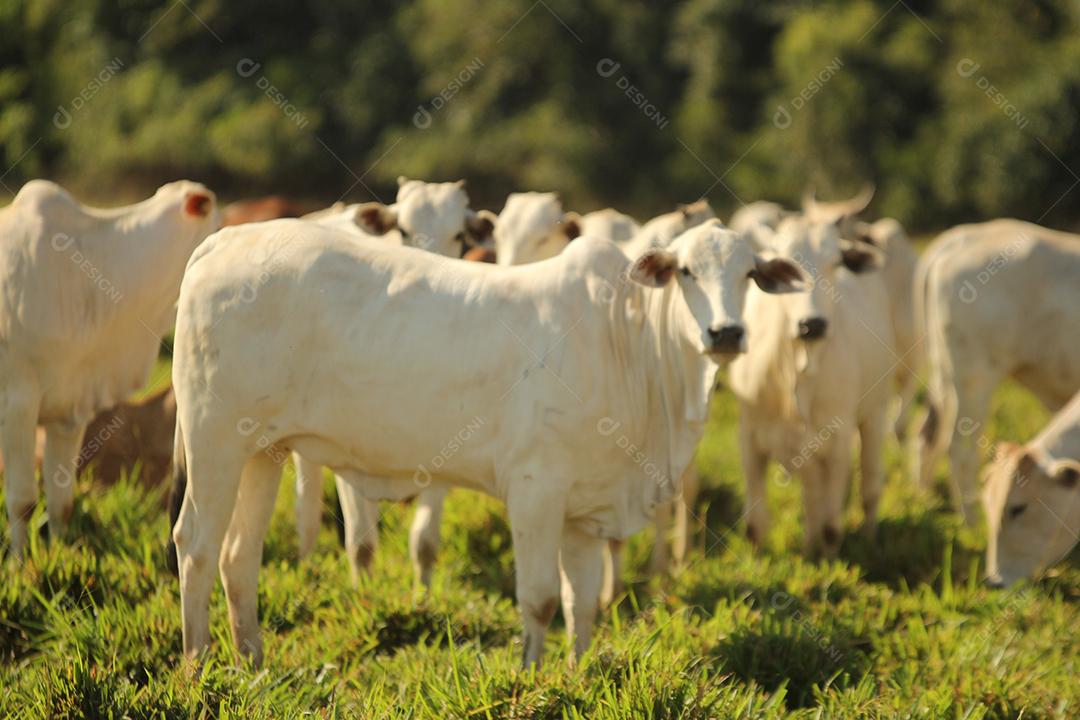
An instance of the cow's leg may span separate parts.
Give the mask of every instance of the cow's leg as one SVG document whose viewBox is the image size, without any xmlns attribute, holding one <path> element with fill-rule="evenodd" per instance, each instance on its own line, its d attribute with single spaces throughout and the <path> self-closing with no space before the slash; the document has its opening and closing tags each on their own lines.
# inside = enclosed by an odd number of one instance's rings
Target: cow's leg
<svg viewBox="0 0 1080 720">
<path fill-rule="evenodd" d="M 692 463 L 684 473 L 682 480 L 682 490 L 675 499 L 675 522 L 674 537 L 672 545 L 673 555 L 676 567 L 680 568 L 684 565 L 688 548 L 690 543 L 691 527 L 691 519 L 699 492 L 700 478 L 696 468 Z"/>
<path fill-rule="evenodd" d="M 227 600 L 231 626 L 235 647 L 257 667 L 263 662 L 263 648 L 258 621 L 257 604 L 258 575 L 262 557 L 264 543 L 280 484 L 280 466 L 265 453 L 261 451 L 248 460 L 243 469 L 236 503 L 219 559 L 222 580 Z"/>
<path fill-rule="evenodd" d="M 600 594 L 600 604 L 605 607 L 609 605 L 617 598 L 625 592 L 625 585 L 622 577 L 623 555 L 624 542 L 622 540 L 610 539 L 602 551 L 603 573 L 602 587 Z"/>
<path fill-rule="evenodd" d="M 875 410 L 859 425 L 860 449 L 860 492 L 864 518 L 862 529 L 864 536 L 871 541 L 876 537 L 877 527 L 877 510 L 884 482 L 884 447 L 886 418 L 883 412 Z"/>
<path fill-rule="evenodd" d="M 770 517 L 767 498 L 766 475 L 768 456 L 757 448 L 751 437 L 751 433 L 748 425 L 750 421 L 745 418 L 746 411 L 744 407 L 740 416 L 739 439 L 741 460 L 746 486 L 745 511 L 747 526 L 747 536 L 756 549 L 762 547 L 767 539 L 770 523 Z"/>
<path fill-rule="evenodd" d="M 669 502 L 663 502 L 656 507 L 655 520 L 655 532 L 654 543 L 650 558 L 649 571 L 650 577 L 667 574 L 670 564 L 671 551 L 670 538 L 673 504 Z"/>
<path fill-rule="evenodd" d="M 570 523 L 564 528 L 560 555 L 562 605 L 568 640 L 573 643 L 572 665 L 587 649 L 591 641 L 602 581 L 603 551 L 607 541 L 584 533 Z"/>
<path fill-rule="evenodd" d="M 0 449 L 4 462 L 5 496 L 9 526 L 11 555 L 17 559 L 22 557 L 27 542 L 29 521 L 37 502 L 37 491 L 35 478 L 36 425 L 40 399 L 29 394 L 7 386 L 0 396 Z"/>
<path fill-rule="evenodd" d="M 365 497 L 360 490 L 361 479 L 350 479 L 335 474 L 335 481 L 345 523 L 345 543 L 353 581 L 358 582 L 360 577 L 367 572 L 378 546 L 378 522 L 379 512 L 378 503 Z"/>
<path fill-rule="evenodd" d="M 979 463 L 979 445 L 993 390 L 998 381 L 989 374 L 972 369 L 961 377 L 957 385 L 957 408 L 955 426 L 946 430 L 952 433 L 949 449 L 949 457 L 952 482 L 951 487 L 955 506 L 963 515 L 965 522 L 970 526 L 977 522 L 980 516 L 981 502 L 977 478 Z"/>
<path fill-rule="evenodd" d="M 686 560 L 686 553 L 690 545 L 691 524 L 690 519 L 693 515 L 693 508 L 698 506 L 698 493 L 701 489 L 701 478 L 698 474 L 698 468 L 691 463 L 683 475 L 683 491 L 679 492 L 675 499 L 675 538 L 672 543 L 672 556 L 675 560 L 675 568 L 682 568 Z"/>
<path fill-rule="evenodd" d="M 902 361 L 897 372 L 898 394 L 897 410 L 894 422 L 894 434 L 901 446 L 905 443 L 907 436 L 907 430 L 910 420 L 911 411 L 918 386 L 918 379 L 915 371 Z"/>
<path fill-rule="evenodd" d="M 46 425 L 46 439 L 42 467 L 43 483 L 45 487 L 50 538 L 58 542 L 62 537 L 73 512 L 73 507 L 77 462 L 86 426 L 80 423 L 66 422 Z"/>
<path fill-rule="evenodd" d="M 209 645 L 209 601 L 214 582 L 216 565 L 236 501 L 241 472 L 247 459 L 239 449 L 222 448 L 221 439 L 229 434 L 227 430 L 222 433 L 189 434 L 185 439 L 188 479 L 183 501 L 173 534 L 177 552 L 181 591 L 184 651 L 189 658 L 194 658 Z"/>
<path fill-rule="evenodd" d="M 517 598 L 524 624 L 523 649 L 523 663 L 525 667 L 540 665 L 546 632 L 559 604 L 560 590 L 559 552 L 563 534 L 565 503 L 561 487 L 557 491 L 535 476 L 526 476 L 510 488 L 507 499 L 507 509 L 513 540 L 516 570 L 515 574 Z"/>
<path fill-rule="evenodd" d="M 825 557 L 832 558 L 838 553 L 843 535 L 843 514 L 851 483 L 851 432 L 840 432 L 835 437 L 832 445 L 820 464 L 821 498 L 819 528 L 817 543 Z"/>
<path fill-rule="evenodd" d="M 414 570 L 416 581 L 425 588 L 430 587 L 432 570 L 440 547 L 441 520 L 445 501 L 448 490 L 440 487 L 430 487 L 419 493 L 409 538 L 409 550 Z"/>
<path fill-rule="evenodd" d="M 828 497 L 825 491 L 826 476 L 823 462 L 819 457 L 815 456 L 808 459 L 800 468 L 800 476 L 802 488 L 804 533 L 803 552 L 808 558 L 816 558 L 820 556 L 823 548 L 823 538 L 826 514 L 823 509 Z"/>
<path fill-rule="evenodd" d="M 301 559 L 309 555 L 315 548 L 320 525 L 323 496 L 322 469 L 321 465 L 304 459 L 297 453 L 293 453 L 293 460 L 296 473 L 296 520 L 298 536 L 298 554 Z"/>
</svg>

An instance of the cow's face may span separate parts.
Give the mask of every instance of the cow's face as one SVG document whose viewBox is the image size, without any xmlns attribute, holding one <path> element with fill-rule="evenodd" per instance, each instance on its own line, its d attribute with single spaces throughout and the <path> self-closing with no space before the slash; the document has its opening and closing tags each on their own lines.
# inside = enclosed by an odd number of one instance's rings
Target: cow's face
<svg viewBox="0 0 1080 720">
<path fill-rule="evenodd" d="M 1072 548 L 1080 531 L 1080 462 L 1073 460 L 1048 461 L 1032 451 L 1011 443 L 1000 443 L 995 459 L 986 471 L 983 498 L 988 527 L 987 562 L 987 577 L 992 584 L 1008 585 L 1020 579 L 1032 576 L 1065 556 Z"/>
<path fill-rule="evenodd" d="M 797 263 L 809 280 L 810 291 L 783 298 L 785 313 L 790 322 L 789 333 L 792 338 L 808 342 L 813 342 L 827 337 L 829 322 L 836 303 L 842 301 L 841 292 L 837 284 L 837 274 L 841 266 L 857 274 L 878 269 L 882 263 L 882 255 L 871 246 L 840 239 L 838 227 L 832 223 L 812 223 L 800 218 L 789 218 L 782 222 L 776 232 L 768 240 L 769 247 L 779 256 Z"/>
<path fill-rule="evenodd" d="M 395 230 L 399 231 L 403 244 L 428 250 L 449 257 L 460 257 L 466 248 L 490 243 L 493 222 L 490 213 L 475 213 L 469 209 L 469 200 L 462 181 L 454 183 L 431 183 L 400 178 L 396 204 L 389 206 L 378 203 L 366 203 L 361 209 L 358 223 L 363 230 L 373 235 L 382 235 Z"/>
<path fill-rule="evenodd" d="M 494 233 L 497 263 L 506 266 L 517 265 L 540 261 L 557 255 L 563 251 L 568 243 L 580 234 L 580 228 L 576 218 L 565 216 L 558 196 L 554 193 L 511 193 L 496 221 Z"/>
<path fill-rule="evenodd" d="M 726 228 L 718 221 L 711 221 L 685 232 L 667 247 L 649 250 L 635 261 L 631 269 L 631 279 L 648 286 L 659 287 L 675 281 L 685 302 L 687 327 L 694 328 L 692 334 L 700 351 L 722 362 L 745 350 L 745 328 L 743 322 L 745 294 L 751 279 L 763 290 L 770 293 L 791 293 L 801 289 L 802 275 L 794 264 L 782 259 L 765 260 L 754 253 L 748 243 L 738 234 Z"/>
</svg>

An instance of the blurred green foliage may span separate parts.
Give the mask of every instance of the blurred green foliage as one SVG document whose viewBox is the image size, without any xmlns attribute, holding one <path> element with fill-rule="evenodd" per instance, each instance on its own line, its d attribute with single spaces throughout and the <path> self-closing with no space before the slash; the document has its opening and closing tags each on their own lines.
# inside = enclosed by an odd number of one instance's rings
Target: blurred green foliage
<svg viewBox="0 0 1080 720">
<path fill-rule="evenodd" d="M 896 216 L 915 230 L 1006 214 L 1062 226 L 1080 221 L 1071 193 L 1080 165 L 1080 6 L 1067 0 L 821 0 L 686 0 L 678 3 L 637 0 L 434 0 L 282 3 L 247 0 L 0 0 L 0 179 L 11 192 L 30 177 L 50 176 L 99 201 L 134 195 L 181 175 L 206 182 L 228 198 L 282 191 L 316 199 L 391 197 L 398 174 L 431 179 L 468 178 L 474 205 L 498 208 L 509 191 L 556 189 L 578 211 L 610 205 L 644 216 L 705 194 L 727 213 L 741 202 L 766 198 L 792 203 L 812 184 L 822 196 L 848 194 L 869 180 L 878 183 L 877 212 Z"/>
</svg>

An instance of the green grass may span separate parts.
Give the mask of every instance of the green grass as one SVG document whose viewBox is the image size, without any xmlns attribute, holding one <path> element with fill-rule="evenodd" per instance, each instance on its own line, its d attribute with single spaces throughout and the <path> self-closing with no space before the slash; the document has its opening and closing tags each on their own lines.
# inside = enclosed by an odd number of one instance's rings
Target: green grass
<svg viewBox="0 0 1080 720">
<path fill-rule="evenodd" d="M 754 554 L 743 537 L 734 402 L 721 392 L 698 462 L 707 486 L 697 510 L 711 530 L 698 529 L 688 567 L 675 577 L 645 579 L 651 532 L 630 542 L 626 572 L 633 594 L 601 618 L 594 646 L 576 671 L 568 670 L 559 619 L 548 641 L 545 667 L 536 674 L 519 671 L 518 620 L 512 598 L 512 556 L 504 512 L 496 502 L 460 491 L 450 497 L 434 591 L 426 597 L 415 593 L 406 556 L 408 506 L 386 505 L 381 546 L 370 575 L 358 589 L 350 585 L 344 555 L 328 520 L 315 558 L 297 563 L 290 483 L 283 492 L 267 544 L 259 597 L 268 658 L 259 672 L 233 661 L 222 594 L 216 591 L 211 609 L 215 646 L 201 673 L 182 662 L 178 589 L 162 563 L 166 526 L 161 491 L 146 492 L 132 480 L 98 492 L 83 478 L 69 542 L 61 545 L 36 542 L 25 565 L 4 565 L 0 607 L 0 716 L 55 717 L 355 717 L 601 718 L 628 717 L 896 717 L 1001 718 L 1076 717 L 1080 694 L 1077 662 L 1080 645 L 1080 571 L 1067 562 L 1048 578 L 1003 592 L 980 586 L 982 539 L 945 508 L 943 489 L 928 497 L 914 490 L 902 467 L 903 452 L 891 445 L 880 540 L 871 546 L 854 533 L 859 511 L 852 507 L 840 559 L 811 563 L 799 557 L 799 487 L 775 474 L 769 491 L 775 522 L 766 553 Z M 996 396 L 990 435 L 1027 439 L 1046 421 L 1046 412 L 1024 392 L 1007 385 Z"/>
</svg>

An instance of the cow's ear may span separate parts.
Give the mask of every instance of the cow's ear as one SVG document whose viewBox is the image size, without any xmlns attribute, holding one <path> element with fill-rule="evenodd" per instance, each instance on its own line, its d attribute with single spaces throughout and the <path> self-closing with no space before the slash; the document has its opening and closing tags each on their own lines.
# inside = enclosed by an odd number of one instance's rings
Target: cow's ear
<svg viewBox="0 0 1080 720">
<path fill-rule="evenodd" d="M 466 231 L 472 246 L 489 247 L 494 240 L 494 230 L 497 217 L 494 213 L 488 210 L 481 210 L 474 213 L 469 213 L 466 218 Z"/>
<path fill-rule="evenodd" d="M 565 214 L 559 225 L 559 232 L 566 237 L 567 241 L 571 241 L 582 235 L 581 222 L 581 217 L 576 213 L 570 212 Z"/>
<path fill-rule="evenodd" d="M 630 278 L 640 284 L 650 287 L 662 287 L 670 282 L 677 268 L 677 257 L 672 253 L 664 249 L 656 248 L 646 252 L 634 262 L 630 272 Z"/>
<path fill-rule="evenodd" d="M 361 204 L 356 214 L 356 224 L 365 232 L 372 235 L 380 236 L 397 228 L 397 219 L 396 210 L 389 206 L 376 202 L 369 202 Z"/>
<path fill-rule="evenodd" d="M 854 273 L 862 273 L 879 270 L 884 265 L 884 257 L 882 253 L 872 246 L 861 243 L 856 243 L 846 240 L 841 242 L 841 264 Z"/>
<path fill-rule="evenodd" d="M 1061 460 L 1056 463 L 1054 467 L 1053 476 L 1056 482 L 1062 487 L 1068 489 L 1074 489 L 1080 486 L 1080 462 L 1073 460 Z"/>
<path fill-rule="evenodd" d="M 406 176 L 402 175 L 397 177 L 397 184 L 399 188 L 407 184 L 409 180 Z"/>
<path fill-rule="evenodd" d="M 796 264 L 783 258 L 773 258 L 767 259 L 755 255 L 755 267 L 748 273 L 748 277 L 754 280 L 762 291 L 772 294 L 781 294 L 801 291 L 805 289 L 805 279 L 802 272 Z"/>
<path fill-rule="evenodd" d="M 184 199 L 183 208 L 184 214 L 190 217 L 203 218 L 207 217 L 211 212 L 213 208 L 213 201 L 212 197 L 205 193 L 197 192 L 191 192 L 186 195 Z"/>
</svg>

